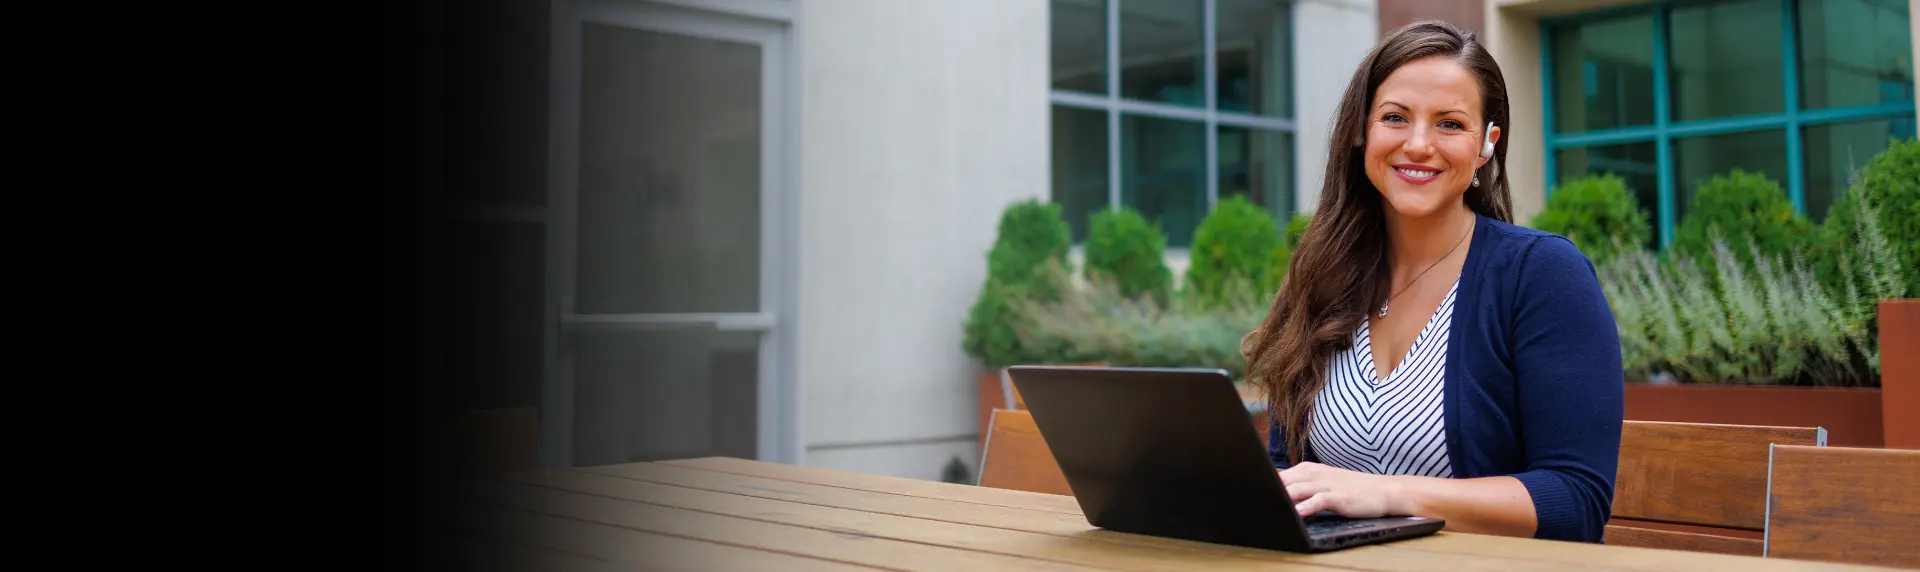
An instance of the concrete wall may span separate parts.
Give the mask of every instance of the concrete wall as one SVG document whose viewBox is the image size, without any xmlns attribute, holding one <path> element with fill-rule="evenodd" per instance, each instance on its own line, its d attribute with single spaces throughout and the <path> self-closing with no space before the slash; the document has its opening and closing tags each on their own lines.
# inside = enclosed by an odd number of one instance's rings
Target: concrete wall
<svg viewBox="0 0 1920 572">
<path fill-rule="evenodd" d="M 798 26 L 800 69 L 799 295 L 796 370 L 805 405 L 803 415 L 807 465 L 936 480 L 945 463 L 957 455 L 970 469 L 977 463 L 974 382 L 978 367 L 962 351 L 962 326 L 985 273 L 985 262 L 1003 206 L 1015 200 L 1049 195 L 1048 3 L 967 0 L 817 0 L 802 2 Z"/>
<path fill-rule="evenodd" d="M 1296 168 L 1296 208 L 1307 213 L 1316 209 L 1324 177 L 1334 116 L 1354 69 L 1378 41 L 1378 19 L 1375 0 L 1301 0 L 1293 4 L 1295 77 L 1294 84 L 1298 131 L 1295 160 Z"/>
</svg>

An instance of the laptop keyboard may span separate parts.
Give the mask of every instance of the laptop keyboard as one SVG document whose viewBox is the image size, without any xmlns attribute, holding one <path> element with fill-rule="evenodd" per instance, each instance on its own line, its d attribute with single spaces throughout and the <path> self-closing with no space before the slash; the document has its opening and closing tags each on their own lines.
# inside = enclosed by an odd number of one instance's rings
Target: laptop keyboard
<svg viewBox="0 0 1920 572">
<path fill-rule="evenodd" d="M 1368 527 L 1367 523 L 1352 521 L 1337 517 L 1332 518 L 1306 518 L 1307 530 L 1308 534 L 1315 535 L 1324 534 L 1359 528 Z"/>
</svg>

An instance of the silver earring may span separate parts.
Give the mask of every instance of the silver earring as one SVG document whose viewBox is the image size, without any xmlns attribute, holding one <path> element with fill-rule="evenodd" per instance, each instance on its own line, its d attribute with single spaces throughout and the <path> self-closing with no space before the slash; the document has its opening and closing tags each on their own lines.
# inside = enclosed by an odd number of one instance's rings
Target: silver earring
<svg viewBox="0 0 1920 572">
<path fill-rule="evenodd" d="M 1471 183 L 1473 187 L 1477 187 L 1480 186 L 1480 182 L 1477 176 L 1477 175 L 1473 178 L 1472 183 Z"/>
</svg>

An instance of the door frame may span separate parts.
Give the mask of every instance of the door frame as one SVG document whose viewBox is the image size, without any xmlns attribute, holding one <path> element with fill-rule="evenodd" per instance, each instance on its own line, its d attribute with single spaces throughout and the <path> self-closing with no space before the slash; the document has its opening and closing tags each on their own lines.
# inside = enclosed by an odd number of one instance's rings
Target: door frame
<svg viewBox="0 0 1920 572">
<path fill-rule="evenodd" d="M 795 315 L 798 302 L 796 273 L 798 204 L 792 183 L 797 181 L 797 78 L 793 45 L 795 0 L 551 0 L 549 47 L 549 145 L 547 191 L 545 322 L 540 418 L 539 461 L 543 468 L 572 467 L 575 383 L 570 337 L 580 331 L 761 331 L 757 375 L 756 434 L 757 460 L 803 464 L 802 401 L 795 373 Z M 672 34 L 753 44 L 761 47 L 761 182 L 760 299 L 758 312 L 701 314 L 574 314 L 572 302 L 577 273 L 578 189 L 578 139 L 581 26 L 590 22 Z"/>
</svg>

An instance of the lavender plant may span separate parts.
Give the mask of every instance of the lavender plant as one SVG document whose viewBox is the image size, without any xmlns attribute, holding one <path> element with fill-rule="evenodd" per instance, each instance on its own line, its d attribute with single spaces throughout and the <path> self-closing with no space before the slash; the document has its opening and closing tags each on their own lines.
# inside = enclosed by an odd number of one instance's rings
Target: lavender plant
<svg viewBox="0 0 1920 572">
<path fill-rule="evenodd" d="M 1738 253 L 1716 227 L 1709 230 L 1711 262 L 1704 264 L 1683 252 L 1669 252 L 1663 257 L 1642 250 L 1622 249 L 1619 257 L 1598 264 L 1598 273 L 1615 315 L 1622 345 L 1623 363 L 1630 377 L 1649 380 L 1667 374 L 1689 383 L 1797 384 L 1832 386 L 1869 386 L 1878 384 L 1879 351 L 1874 333 L 1877 300 L 1907 296 L 1907 269 L 1876 224 L 1875 205 L 1855 189 L 1853 198 L 1862 211 L 1837 267 L 1846 274 L 1833 281 L 1818 278 L 1801 248 L 1784 255 L 1769 255 L 1751 241 Z"/>
</svg>

